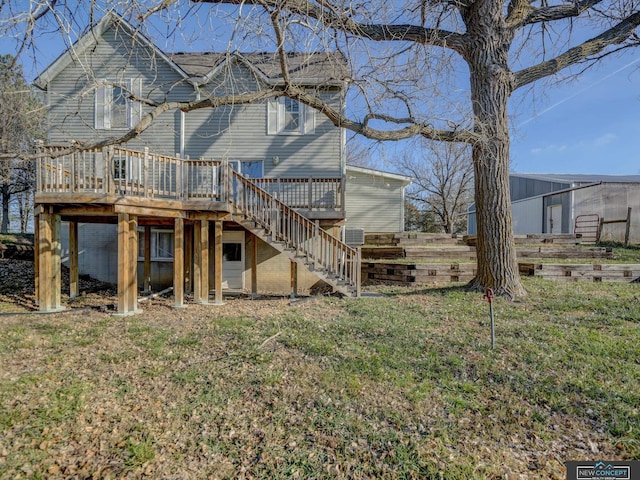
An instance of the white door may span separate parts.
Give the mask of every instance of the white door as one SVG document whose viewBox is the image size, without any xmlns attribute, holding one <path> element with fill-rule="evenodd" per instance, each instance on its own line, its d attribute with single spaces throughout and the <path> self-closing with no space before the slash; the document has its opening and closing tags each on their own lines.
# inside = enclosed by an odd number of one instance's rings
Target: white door
<svg viewBox="0 0 640 480">
<path fill-rule="evenodd" d="M 562 233 L 562 205 L 561 204 L 557 205 L 547 206 L 547 226 L 546 231 L 547 233 L 558 234 Z"/>
<path fill-rule="evenodd" d="M 232 289 L 244 289 L 244 248 L 245 244 L 244 237 L 244 231 L 224 231 L 222 241 L 223 257 L 222 266 L 223 288 Z"/>
</svg>

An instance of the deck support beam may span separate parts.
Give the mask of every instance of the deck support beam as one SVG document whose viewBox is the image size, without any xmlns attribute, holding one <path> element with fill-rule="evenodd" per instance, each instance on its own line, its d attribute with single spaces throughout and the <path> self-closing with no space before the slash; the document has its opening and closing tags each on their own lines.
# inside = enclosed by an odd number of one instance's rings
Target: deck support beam
<svg viewBox="0 0 640 480">
<path fill-rule="evenodd" d="M 61 247 L 59 235 L 60 233 L 60 216 L 49 213 L 41 212 L 38 221 L 38 241 L 37 245 L 38 271 L 38 297 L 39 311 L 44 312 L 51 312 L 63 310 L 61 303 Z"/>
<path fill-rule="evenodd" d="M 130 274 L 128 294 L 127 300 L 130 311 L 135 312 L 139 312 L 138 303 L 138 272 L 137 268 L 138 256 L 138 217 L 135 215 L 129 215 L 129 268 Z"/>
<path fill-rule="evenodd" d="M 151 283 L 151 226 L 147 224 L 144 228 L 144 243 L 143 278 L 143 288 L 144 292 L 148 294 L 151 293 L 152 286 Z"/>
<path fill-rule="evenodd" d="M 78 242 L 78 222 L 74 221 L 68 222 L 69 232 L 69 298 L 75 298 L 80 295 L 79 288 L 78 253 L 79 253 Z"/>
<path fill-rule="evenodd" d="M 209 290 L 209 224 L 208 220 L 195 221 L 194 230 L 194 299 L 196 303 L 204 304 L 208 304 Z"/>
<path fill-rule="evenodd" d="M 257 296 L 258 294 L 257 267 L 258 265 L 258 246 L 259 238 L 254 234 L 250 237 L 251 263 L 251 288 L 252 296 Z"/>
<path fill-rule="evenodd" d="M 185 276 L 185 294 L 191 294 L 193 291 L 193 236 L 194 228 L 193 224 L 186 224 L 184 231 L 185 239 L 184 252 L 185 258 L 184 262 Z"/>
<path fill-rule="evenodd" d="M 298 294 L 298 265 L 296 261 L 292 260 L 290 262 L 290 272 L 291 288 L 291 292 L 290 297 L 295 299 Z"/>
<path fill-rule="evenodd" d="M 223 220 L 216 220 L 215 223 L 214 252 L 214 282 L 215 288 L 214 305 L 223 305 L 222 288 L 222 270 L 223 248 L 222 240 L 223 228 Z"/>
<path fill-rule="evenodd" d="M 127 316 L 132 315 L 138 312 L 137 303 L 137 217 L 126 213 L 119 213 L 117 226 L 118 238 L 118 311 L 115 316 Z"/>
<path fill-rule="evenodd" d="M 39 245 L 40 214 L 37 208 L 34 213 L 34 265 L 35 287 L 35 299 L 36 305 L 39 305 L 40 299 L 40 293 L 39 262 Z"/>
<path fill-rule="evenodd" d="M 184 308 L 184 286 L 185 282 L 184 269 L 184 246 L 185 242 L 184 233 L 184 222 L 183 218 L 176 218 L 174 228 L 174 282 L 174 308 Z"/>
</svg>

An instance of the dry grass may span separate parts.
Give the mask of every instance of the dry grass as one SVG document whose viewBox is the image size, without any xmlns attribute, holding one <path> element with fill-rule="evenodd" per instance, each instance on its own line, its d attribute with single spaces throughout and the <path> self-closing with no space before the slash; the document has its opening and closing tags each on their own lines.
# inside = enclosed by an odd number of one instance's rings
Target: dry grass
<svg viewBox="0 0 640 480">
<path fill-rule="evenodd" d="M 188 309 L 174 310 L 167 299 L 154 300 L 136 317 L 115 318 L 104 312 L 85 310 L 53 315 L 0 315 L 0 478 L 448 478 L 564 478 L 564 462 L 571 459 L 640 458 L 640 350 L 640 290 L 637 284 L 561 284 L 525 279 L 531 296 L 520 303 L 496 302 L 497 349 L 489 349 L 488 308 L 480 296 L 456 287 L 423 290 L 387 289 L 388 297 L 351 300 L 319 297 L 290 305 L 287 299 L 248 300 L 230 298 L 223 307 L 189 305 Z M 4 296 L 3 311 L 20 309 L 13 300 Z"/>
</svg>

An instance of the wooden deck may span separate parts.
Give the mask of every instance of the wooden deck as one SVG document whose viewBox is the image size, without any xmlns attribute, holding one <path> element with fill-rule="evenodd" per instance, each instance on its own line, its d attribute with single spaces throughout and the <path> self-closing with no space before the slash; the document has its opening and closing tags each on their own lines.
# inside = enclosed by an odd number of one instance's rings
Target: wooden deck
<svg viewBox="0 0 640 480">
<path fill-rule="evenodd" d="M 65 147 L 49 147 L 42 149 L 37 166 L 36 204 L 116 204 L 169 209 L 209 211 L 214 210 L 229 211 L 229 204 L 238 200 L 238 181 L 234 180 L 232 163 L 225 160 L 193 160 L 155 154 L 146 149 L 142 152 L 116 147 L 110 147 L 100 150 L 72 151 Z M 250 180 L 260 189 L 290 207 L 305 212 L 307 217 L 338 219 L 344 218 L 344 178 L 317 178 L 263 178 Z"/>
<path fill-rule="evenodd" d="M 149 238 L 149 225 L 172 225 L 174 232 L 174 295 L 176 309 L 184 306 L 185 269 L 194 264 L 193 281 L 195 302 L 208 303 L 209 241 L 213 242 L 215 303 L 222 302 L 222 232 L 224 219 L 237 223 L 308 269 L 345 294 L 359 294 L 360 276 L 360 253 L 318 227 L 320 218 L 338 222 L 344 219 L 344 178 L 264 179 L 247 179 L 232 169 L 232 163 L 225 160 L 191 160 L 154 154 L 146 150 L 139 152 L 112 146 L 101 150 L 73 151 L 65 147 L 49 147 L 41 150 L 37 164 L 36 196 L 36 292 L 41 312 L 61 310 L 60 277 L 60 220 L 69 221 L 70 296 L 78 295 L 78 223 L 117 223 L 118 261 L 118 314 L 129 315 L 138 311 L 137 294 L 138 228 L 145 227 L 145 239 Z M 144 283 L 146 287 L 150 272 L 150 246 L 144 242 Z M 209 223 L 214 224 L 214 234 L 210 236 Z"/>
</svg>

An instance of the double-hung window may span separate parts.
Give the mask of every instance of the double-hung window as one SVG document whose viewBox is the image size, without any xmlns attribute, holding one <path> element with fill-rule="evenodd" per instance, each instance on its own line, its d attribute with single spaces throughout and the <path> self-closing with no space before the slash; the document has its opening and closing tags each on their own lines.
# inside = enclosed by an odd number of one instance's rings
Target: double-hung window
<svg viewBox="0 0 640 480">
<path fill-rule="evenodd" d="M 278 98 L 270 99 L 267 104 L 268 115 L 268 135 L 300 135 L 313 134 L 315 130 L 315 110 L 298 101 L 287 97 L 283 96 Z"/>
<path fill-rule="evenodd" d="M 98 86 L 95 91 L 95 128 L 103 130 L 132 128 L 142 118 L 142 107 L 141 103 L 131 99 L 132 96 L 140 98 L 142 91 L 142 79 L 138 78 L 132 78 L 119 81 L 115 81 L 104 79 L 100 81 Z"/>
</svg>

